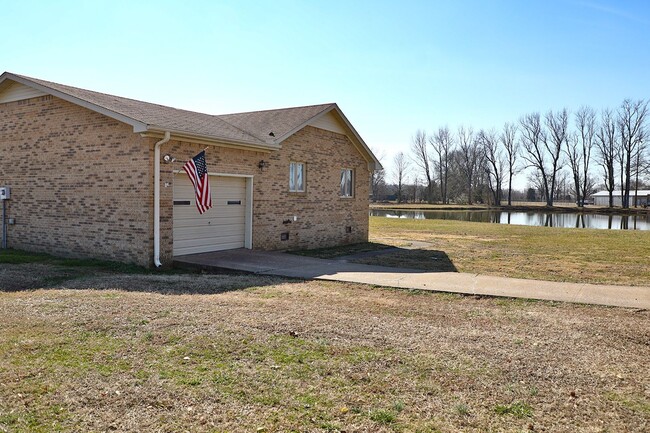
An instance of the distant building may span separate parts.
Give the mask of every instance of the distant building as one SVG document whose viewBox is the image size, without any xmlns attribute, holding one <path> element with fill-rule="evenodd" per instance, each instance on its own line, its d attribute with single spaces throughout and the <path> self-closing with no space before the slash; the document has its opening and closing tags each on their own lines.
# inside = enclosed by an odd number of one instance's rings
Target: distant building
<svg viewBox="0 0 650 433">
<path fill-rule="evenodd" d="M 636 201 L 635 198 L 635 190 L 630 190 L 630 206 L 650 206 L 650 190 L 640 190 L 636 191 Z M 599 206 L 609 206 L 609 195 L 608 191 L 600 191 L 592 195 L 594 201 L 594 205 Z M 615 190 L 613 193 L 613 206 L 622 206 L 622 195 L 620 190 Z"/>
</svg>

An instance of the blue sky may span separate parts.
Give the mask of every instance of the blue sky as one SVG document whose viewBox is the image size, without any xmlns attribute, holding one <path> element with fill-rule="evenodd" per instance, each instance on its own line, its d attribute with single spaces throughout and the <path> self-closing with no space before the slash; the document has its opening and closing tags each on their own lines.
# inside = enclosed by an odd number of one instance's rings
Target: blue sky
<svg viewBox="0 0 650 433">
<path fill-rule="evenodd" d="M 418 129 L 432 130 L 443 125 L 472 125 L 475 129 L 499 127 L 529 112 L 564 108 L 574 110 L 585 103 L 596 108 L 615 107 L 625 98 L 650 98 L 650 1 L 567 0 L 337 1 L 260 0 L 252 1 L 30 1 L 0 0 L 3 22 L 0 28 L 0 69 L 16 73 L 162 104 L 215 114 L 331 102 L 337 102 L 365 140 L 383 159 L 389 170 L 394 153 L 408 149 L 412 134 Z"/>
</svg>

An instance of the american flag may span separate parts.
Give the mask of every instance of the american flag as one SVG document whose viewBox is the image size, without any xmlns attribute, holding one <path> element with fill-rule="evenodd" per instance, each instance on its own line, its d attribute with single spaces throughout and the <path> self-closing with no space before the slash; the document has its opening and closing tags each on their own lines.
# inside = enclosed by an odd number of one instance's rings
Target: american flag
<svg viewBox="0 0 650 433">
<path fill-rule="evenodd" d="M 194 187 L 197 207 L 200 215 L 202 214 L 212 207 L 211 193 L 205 157 L 205 152 L 204 150 L 184 164 L 183 169 L 188 175 Z"/>
</svg>

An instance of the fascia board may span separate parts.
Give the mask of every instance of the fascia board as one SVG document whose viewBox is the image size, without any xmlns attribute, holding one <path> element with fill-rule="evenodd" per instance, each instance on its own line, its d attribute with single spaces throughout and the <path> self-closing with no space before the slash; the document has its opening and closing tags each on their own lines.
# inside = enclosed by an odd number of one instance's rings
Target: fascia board
<svg viewBox="0 0 650 433">
<path fill-rule="evenodd" d="M 308 119 L 304 122 L 283 135 L 275 140 L 275 143 L 278 144 L 282 142 L 306 126 L 311 122 L 319 117 L 324 115 L 336 107 L 336 104 L 330 104 L 332 105 L 324 109 L 324 110 Z"/>
<path fill-rule="evenodd" d="M 315 120 L 323 116 L 332 111 L 336 113 L 343 122 L 346 127 L 351 134 L 354 142 L 355 140 L 361 147 L 363 151 L 362 154 L 368 163 L 368 168 L 371 170 L 381 170 L 383 167 L 379 161 L 343 113 L 336 103 L 333 104 L 316 115 L 312 117 L 299 126 L 293 129 L 275 141 L 276 143 L 280 143 L 306 126 Z"/>
<path fill-rule="evenodd" d="M 31 81 L 15 75 L 11 73 L 7 72 L 2 75 L 2 79 L 0 79 L 0 84 L 7 79 L 14 81 L 41 91 L 72 103 L 83 107 L 132 126 L 135 134 L 147 131 L 147 124 L 132 118 L 81 99 L 68 94 Z"/>
<path fill-rule="evenodd" d="M 363 148 L 367 154 L 371 159 L 371 161 L 369 161 L 369 165 L 372 165 L 371 169 L 378 170 L 384 169 L 383 167 L 372 151 L 349 121 L 340 108 L 335 104 L 336 113 L 337 113 L 346 126 L 352 133 L 354 137 Z"/>
<path fill-rule="evenodd" d="M 277 144 L 264 144 L 245 141 L 225 139 L 220 137 L 204 136 L 189 133 L 185 131 L 174 130 L 158 126 L 149 126 L 143 135 L 158 137 L 164 135 L 164 133 L 168 131 L 171 135 L 171 139 L 178 141 L 186 141 L 201 144 L 205 144 L 226 147 L 250 149 L 258 151 L 262 151 L 269 152 L 278 150 L 282 148 L 282 146 Z"/>
</svg>

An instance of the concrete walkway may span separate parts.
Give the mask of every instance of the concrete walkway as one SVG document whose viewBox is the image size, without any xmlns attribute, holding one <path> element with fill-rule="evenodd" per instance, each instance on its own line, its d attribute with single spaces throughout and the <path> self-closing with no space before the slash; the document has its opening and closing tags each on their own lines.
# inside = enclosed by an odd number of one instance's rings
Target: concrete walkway
<svg viewBox="0 0 650 433">
<path fill-rule="evenodd" d="M 329 280 L 369 284 L 378 286 L 480 295 L 499 296 L 615 306 L 644 309 L 650 309 L 650 287 L 621 286 L 555 282 L 520 279 L 451 272 L 433 272 L 349 263 L 341 260 L 327 260 L 305 257 L 278 252 L 269 252 L 238 249 L 175 257 L 174 264 L 213 270 L 233 271 L 309 279 Z"/>
</svg>

